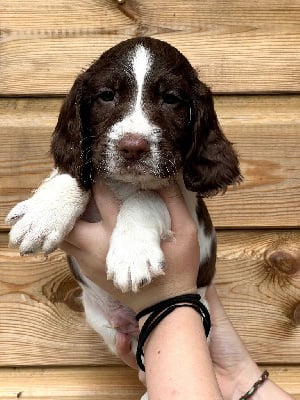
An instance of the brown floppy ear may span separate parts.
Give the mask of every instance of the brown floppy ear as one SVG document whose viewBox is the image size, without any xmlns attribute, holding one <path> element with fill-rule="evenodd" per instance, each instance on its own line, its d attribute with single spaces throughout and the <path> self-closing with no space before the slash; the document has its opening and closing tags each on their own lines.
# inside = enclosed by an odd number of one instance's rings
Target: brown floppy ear
<svg viewBox="0 0 300 400">
<path fill-rule="evenodd" d="M 89 125 L 89 117 L 90 101 L 85 94 L 85 87 L 82 73 L 75 81 L 69 93 L 63 102 L 55 129 L 53 134 L 51 146 L 51 153 L 54 158 L 55 166 L 62 172 L 67 173 L 76 178 L 83 188 L 90 189 L 93 179 L 92 154 L 92 137 Z"/>
<path fill-rule="evenodd" d="M 191 106 L 191 123 L 190 127 L 192 136 L 183 165 L 183 175 L 185 184 L 187 189 L 198 193 L 202 197 L 207 197 L 226 191 L 228 185 L 239 183 L 242 179 L 239 167 L 238 157 L 233 148 L 232 144 L 227 140 L 220 127 L 214 108 L 213 100 L 211 92 L 206 86 L 197 80 L 193 102 Z"/>
</svg>

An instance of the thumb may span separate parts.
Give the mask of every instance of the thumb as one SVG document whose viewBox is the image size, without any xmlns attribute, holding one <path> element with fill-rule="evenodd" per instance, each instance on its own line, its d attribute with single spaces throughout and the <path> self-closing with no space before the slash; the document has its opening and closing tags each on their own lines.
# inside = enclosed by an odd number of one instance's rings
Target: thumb
<svg viewBox="0 0 300 400">
<path fill-rule="evenodd" d="M 172 183 L 165 187 L 161 188 L 158 192 L 161 197 L 164 201 L 167 207 L 170 214 L 172 226 L 172 230 L 175 232 L 185 226 L 186 226 L 189 221 L 193 221 L 187 207 L 181 191 L 176 183 Z"/>
<path fill-rule="evenodd" d="M 102 180 L 98 180 L 93 186 L 92 191 L 95 202 L 100 213 L 101 217 L 103 223 L 111 228 L 115 226 L 120 207 L 120 203 L 119 201 L 107 184 L 105 184 Z"/>
</svg>

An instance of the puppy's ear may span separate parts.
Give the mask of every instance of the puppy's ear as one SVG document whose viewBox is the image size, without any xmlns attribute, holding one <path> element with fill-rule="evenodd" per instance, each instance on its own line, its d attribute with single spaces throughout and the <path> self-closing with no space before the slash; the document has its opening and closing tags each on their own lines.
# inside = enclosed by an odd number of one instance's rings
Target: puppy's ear
<svg viewBox="0 0 300 400">
<path fill-rule="evenodd" d="M 242 178 L 239 168 L 238 158 L 231 143 L 225 137 L 219 125 L 215 111 L 211 91 L 201 82 L 197 81 L 194 93 L 194 98 L 191 107 L 191 121 L 190 125 L 191 133 L 191 141 L 184 160 L 183 171 L 183 176 L 187 189 L 197 192 L 202 197 L 207 197 L 226 191 L 228 185 L 241 182 Z"/>
<path fill-rule="evenodd" d="M 67 173 L 76 178 L 83 188 L 89 189 L 93 180 L 92 155 L 92 137 L 89 125 L 89 110 L 90 101 L 85 95 L 85 85 L 82 73 L 75 81 L 69 93 L 63 102 L 55 129 L 53 134 L 51 146 L 51 153 L 54 157 L 55 165 L 61 172 Z"/>
</svg>

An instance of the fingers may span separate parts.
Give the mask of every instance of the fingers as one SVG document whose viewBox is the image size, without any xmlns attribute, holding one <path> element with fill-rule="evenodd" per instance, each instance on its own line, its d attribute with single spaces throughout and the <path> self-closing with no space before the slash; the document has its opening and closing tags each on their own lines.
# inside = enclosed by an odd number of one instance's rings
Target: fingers
<svg viewBox="0 0 300 400">
<path fill-rule="evenodd" d="M 99 179 L 94 186 L 92 190 L 93 194 L 97 207 L 101 214 L 101 218 L 106 225 L 112 228 L 115 226 L 117 217 L 119 211 L 120 205 L 119 201 L 108 186 L 108 185 L 104 183 Z"/>
<path fill-rule="evenodd" d="M 91 223 L 80 220 L 78 220 L 75 225 L 71 232 L 65 237 L 64 241 L 76 247 L 81 249 L 85 249 L 87 245 L 92 247 L 95 243 L 95 238 L 100 238 L 103 232 L 100 223 Z M 63 250 L 62 246 L 59 247 Z"/>
<path fill-rule="evenodd" d="M 90 248 L 95 245 L 97 246 L 96 240 L 99 241 L 102 239 L 102 241 L 106 242 L 105 238 L 108 234 L 110 236 L 111 232 L 114 228 L 119 210 L 119 203 L 109 188 L 109 187 L 99 180 L 93 187 L 93 194 L 97 207 L 101 214 L 101 223 L 90 223 L 79 219 L 72 230 L 65 239 L 66 242 L 78 248 L 88 250 L 87 246 Z"/>
<path fill-rule="evenodd" d="M 172 230 L 175 231 L 182 230 L 182 228 L 187 226 L 188 223 L 192 223 L 194 226 L 194 223 L 188 210 L 185 201 L 181 192 L 177 184 L 171 183 L 170 185 L 159 190 L 158 192 L 164 201 L 169 211 L 172 223 Z"/>
</svg>

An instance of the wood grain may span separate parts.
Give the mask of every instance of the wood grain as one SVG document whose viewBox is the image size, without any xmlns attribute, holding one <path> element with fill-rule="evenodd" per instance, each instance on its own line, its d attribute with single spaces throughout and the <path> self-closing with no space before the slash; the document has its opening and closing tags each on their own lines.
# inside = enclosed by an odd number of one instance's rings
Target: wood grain
<svg viewBox="0 0 300 400">
<path fill-rule="evenodd" d="M 120 364 L 120 361 L 111 355 L 97 335 L 86 325 L 80 300 L 80 290 L 69 272 L 63 253 L 57 252 L 46 258 L 42 255 L 33 257 L 20 257 L 16 251 L 7 248 L 7 237 L 1 235 L 0 272 L 1 279 L 0 292 L 0 339 L 1 344 L 0 357 L 0 365 L 47 365 Z"/>
<path fill-rule="evenodd" d="M 30 368 L 23 369 L 15 368 L 0 368 L 0 375 L 1 380 L 0 391 L 0 399 L 16 399 L 17 395 L 22 399 L 57 400 L 61 399 L 66 400 L 78 400 L 82 399 L 89 400 L 112 400 L 116 399 L 127 400 L 138 400 L 143 393 L 144 389 L 137 379 L 136 372 L 126 367 L 117 367 L 113 368 L 101 367 L 87 367 L 75 368 L 68 367 L 64 368 L 50 368 L 52 369 Z M 296 399 L 300 399 L 300 369 L 292 366 L 282 367 L 266 366 L 270 373 L 271 379 Z"/>
<path fill-rule="evenodd" d="M 298 170 L 300 166 L 299 156 L 300 152 L 300 120 L 298 111 L 300 107 L 300 97 L 295 96 L 289 97 L 276 96 L 272 97 L 264 96 L 247 97 L 216 97 L 216 109 L 225 132 L 229 139 L 233 142 L 240 157 L 241 169 L 244 176 L 244 181 L 240 186 L 229 189 L 225 196 L 216 196 L 207 202 L 214 224 L 219 227 L 300 227 L 299 196 L 300 182 Z"/>
<path fill-rule="evenodd" d="M 87 66 L 104 51 L 121 40 L 141 35 L 149 35 L 169 42 L 177 47 L 186 55 L 201 74 L 202 79 L 218 93 L 299 92 L 300 42 L 299 28 L 300 4 L 298 0 L 291 3 L 277 0 L 263 1 L 251 5 L 241 0 L 230 2 L 220 1 L 217 8 L 214 2 L 190 0 L 183 2 L 177 0 L 168 5 L 157 0 L 149 2 L 145 0 L 128 0 L 124 6 L 117 6 L 117 1 L 91 1 L 81 2 L 77 0 L 66 2 L 55 0 L 50 4 L 45 1 L 33 1 L 1 0 L 2 20 L 1 41 L 0 84 L 2 95 L 49 95 L 65 93 L 78 73 Z"/>
<path fill-rule="evenodd" d="M 80 293 L 76 284 L 70 275 L 63 254 L 57 251 L 46 259 L 42 256 L 28 257 L 20 257 L 15 250 L 7 249 L 7 234 L 1 233 L 0 238 L 0 366 L 31 365 L 117 365 L 121 362 L 109 354 L 99 337 L 86 326 L 79 299 Z M 218 231 L 218 254 L 216 282 L 218 291 L 230 317 L 256 361 L 264 363 L 300 363 L 300 321 L 295 318 L 295 311 L 300 304 L 300 234 L 299 230 L 279 231 Z"/>
<path fill-rule="evenodd" d="M 299 133 L 300 125 L 300 96 L 216 96 L 215 100 L 217 112 L 226 135 L 235 145 L 240 157 L 242 172 L 245 178 L 240 186 L 230 189 L 225 196 L 217 196 L 207 201 L 215 225 L 219 227 L 296 227 L 300 225 L 300 204 L 299 200 L 300 180 L 300 137 Z M 57 120 L 61 99 L 0 99 L 0 229 L 8 229 L 3 221 L 5 216 L 13 205 L 29 196 L 31 191 L 38 186 L 51 170 L 52 162 L 48 154 L 52 132 Z"/>
<path fill-rule="evenodd" d="M 299 400 L 300 398 L 299 388 L 300 382 L 300 370 L 299 366 L 291 366 L 287 365 L 287 366 L 278 367 L 266 365 L 267 366 L 263 366 L 270 372 L 270 379 L 278 385 L 289 393 L 294 399 Z"/>
<path fill-rule="evenodd" d="M 299 363 L 298 345 L 300 332 L 300 321 L 295 313 L 300 303 L 300 230 L 277 231 L 259 230 L 249 231 L 218 231 L 218 250 L 216 284 L 220 296 L 230 318 L 256 361 L 263 363 L 267 362 L 282 363 Z"/>
<path fill-rule="evenodd" d="M 77 400 L 81 399 L 90 400 L 138 400 L 145 391 L 143 387 L 139 382 L 137 378 L 137 372 L 126 367 L 114 367 L 86 368 L 54 368 L 48 369 L 34 368 L 18 369 L 0 368 L 0 377 L 1 381 L 0 390 L 0 399 L 16 399 L 18 394 L 20 399 L 30 399 L 47 400 L 62 399 Z M 293 370 L 291 374 L 293 377 Z"/>
</svg>

